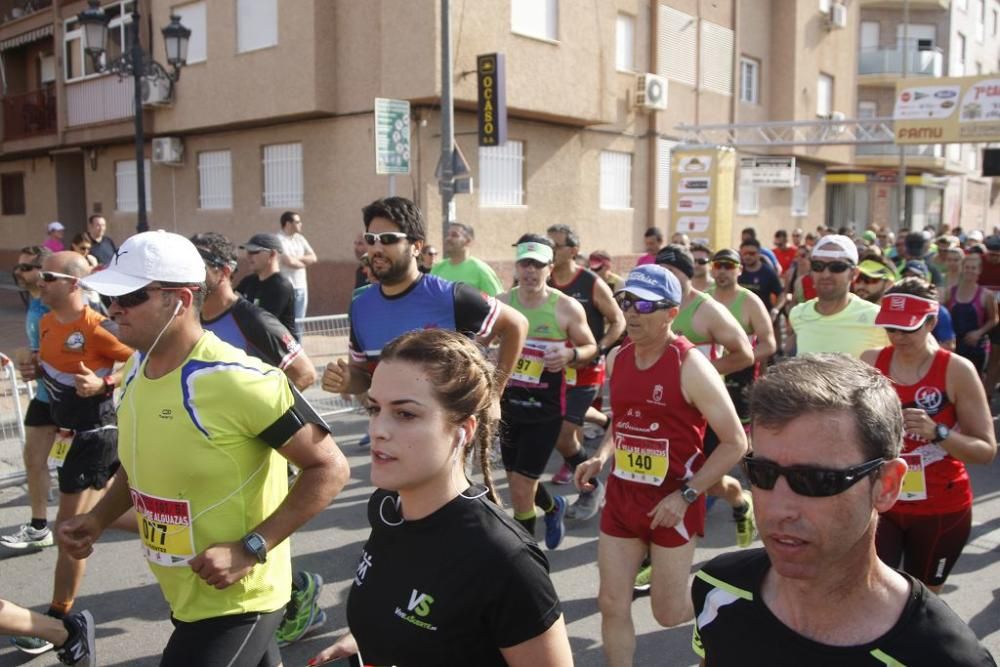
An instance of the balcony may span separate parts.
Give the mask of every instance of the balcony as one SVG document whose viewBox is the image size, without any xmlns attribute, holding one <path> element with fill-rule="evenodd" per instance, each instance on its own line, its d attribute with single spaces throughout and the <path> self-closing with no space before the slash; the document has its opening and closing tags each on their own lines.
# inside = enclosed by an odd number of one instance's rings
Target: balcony
<svg viewBox="0 0 1000 667">
<path fill-rule="evenodd" d="M 924 50 L 913 48 L 904 49 L 898 47 L 889 49 L 863 49 L 859 54 L 858 85 L 894 87 L 896 82 L 903 74 L 904 56 L 906 60 L 907 77 L 940 77 L 943 73 L 943 54 L 940 49 L 934 48 Z"/>
<path fill-rule="evenodd" d="M 83 125 L 90 125 L 130 119 L 134 114 L 134 101 L 133 97 L 134 85 L 132 77 L 120 79 L 116 76 L 103 75 L 66 83 L 67 127 L 71 128 Z"/>
<path fill-rule="evenodd" d="M 57 108 L 56 97 L 53 89 L 48 88 L 22 93 L 6 95 L 3 99 L 3 140 L 8 141 L 55 133 L 57 129 Z"/>
<path fill-rule="evenodd" d="M 892 9 L 902 9 L 904 5 L 908 2 L 911 10 L 948 10 L 950 7 L 950 0 L 860 0 L 860 5 L 862 9 L 879 9 L 883 8 Z"/>
</svg>

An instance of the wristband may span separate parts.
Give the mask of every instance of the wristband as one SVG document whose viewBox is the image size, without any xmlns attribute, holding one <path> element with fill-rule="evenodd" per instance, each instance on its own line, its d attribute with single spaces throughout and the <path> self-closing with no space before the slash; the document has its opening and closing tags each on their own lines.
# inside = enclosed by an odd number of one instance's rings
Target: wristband
<svg viewBox="0 0 1000 667">
<path fill-rule="evenodd" d="M 109 374 L 103 378 L 103 382 L 107 391 L 113 391 L 115 387 L 115 381 L 113 375 Z"/>
<path fill-rule="evenodd" d="M 575 348 L 571 348 L 572 352 L 572 357 L 570 363 L 575 363 L 578 359 L 578 353 L 577 348 L 573 347 Z"/>
</svg>

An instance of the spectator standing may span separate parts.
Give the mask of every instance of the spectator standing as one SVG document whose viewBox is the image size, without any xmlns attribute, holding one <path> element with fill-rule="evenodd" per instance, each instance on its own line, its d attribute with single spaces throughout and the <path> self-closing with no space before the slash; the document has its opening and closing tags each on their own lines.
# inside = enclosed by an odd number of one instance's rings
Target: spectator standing
<svg viewBox="0 0 1000 667">
<path fill-rule="evenodd" d="M 53 221 L 48 224 L 47 229 L 47 237 L 42 246 L 48 248 L 52 253 L 63 251 L 65 247 L 63 240 L 65 232 L 65 227 L 61 222 Z"/>
<path fill-rule="evenodd" d="M 117 246 L 111 237 L 106 235 L 107 223 L 105 218 L 99 214 L 93 214 L 88 219 L 86 235 L 92 243 L 90 253 L 97 259 L 99 266 L 104 267 L 108 265 L 117 251 Z"/>
<path fill-rule="evenodd" d="M 655 264 L 656 255 L 664 245 L 664 238 L 663 233 L 658 227 L 649 227 L 644 234 L 644 246 L 647 254 L 642 255 L 637 262 L 636 266 L 648 264 Z"/>
<path fill-rule="evenodd" d="M 255 234 L 242 248 L 246 250 L 253 273 L 242 279 L 236 288 L 247 300 L 273 314 L 290 331 L 299 339 L 300 337 L 295 320 L 294 305 L 294 289 L 291 282 L 279 273 L 279 256 L 283 251 L 282 241 L 274 234 Z"/>
<path fill-rule="evenodd" d="M 453 282 L 462 282 L 472 286 L 490 296 L 495 296 L 502 291 L 502 284 L 493 269 L 483 261 L 471 255 L 470 248 L 475 238 L 473 226 L 464 223 L 454 222 L 449 225 L 444 247 L 447 259 L 434 265 L 431 274 Z"/>
<path fill-rule="evenodd" d="M 292 211 L 285 211 L 280 218 L 281 233 L 279 237 L 283 247 L 283 251 L 279 256 L 280 273 L 292 283 L 294 298 L 294 315 L 297 320 L 306 317 L 308 298 L 307 267 L 316 263 L 317 257 L 308 241 L 301 232 L 303 223 L 299 214 Z"/>
</svg>

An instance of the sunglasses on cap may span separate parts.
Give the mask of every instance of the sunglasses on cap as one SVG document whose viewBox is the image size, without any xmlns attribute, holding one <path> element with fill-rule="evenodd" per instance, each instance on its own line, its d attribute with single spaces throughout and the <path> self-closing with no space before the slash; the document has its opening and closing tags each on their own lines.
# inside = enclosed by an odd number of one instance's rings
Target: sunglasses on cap
<svg viewBox="0 0 1000 667">
<path fill-rule="evenodd" d="M 885 462 L 883 458 L 874 459 L 858 465 L 843 469 L 833 469 L 804 465 L 782 466 L 772 461 L 756 458 L 752 455 L 747 455 L 743 461 L 743 467 L 751 484 L 763 490 L 773 490 L 779 477 L 784 477 L 792 491 L 799 495 L 809 497 L 830 497 L 842 493 L 862 479 L 879 470 Z"/>
<path fill-rule="evenodd" d="M 62 279 L 76 281 L 79 277 L 63 273 L 47 271 L 44 271 L 40 274 L 43 281 L 47 283 L 52 283 Z"/>
<path fill-rule="evenodd" d="M 19 263 L 14 265 L 13 270 L 17 272 L 27 272 L 42 268 L 40 264 L 24 263 Z"/>
<path fill-rule="evenodd" d="M 623 312 L 627 312 L 630 308 L 635 310 L 638 314 L 649 314 L 659 310 L 666 310 L 676 306 L 668 302 L 660 301 L 653 301 L 637 299 L 633 299 L 628 297 L 623 297 L 615 299 Z"/>
<path fill-rule="evenodd" d="M 199 286 L 176 287 L 148 286 L 147 286 L 126 294 L 118 296 L 111 296 L 101 295 L 101 302 L 107 308 L 114 304 L 123 309 L 128 309 L 136 307 L 144 303 L 150 299 L 150 292 L 155 291 L 174 291 L 185 290 L 197 291 Z"/>
<path fill-rule="evenodd" d="M 365 242 L 370 246 L 374 246 L 376 242 L 380 242 L 383 245 L 392 245 L 410 238 L 407 234 L 400 232 L 385 232 L 380 234 L 372 233 L 364 233 L 363 236 Z"/>
<path fill-rule="evenodd" d="M 832 273 L 839 274 L 847 271 L 854 265 L 844 261 L 836 261 L 826 262 L 814 260 L 810 263 L 811 271 L 818 273 L 822 273 L 824 270 L 828 270 Z"/>
</svg>

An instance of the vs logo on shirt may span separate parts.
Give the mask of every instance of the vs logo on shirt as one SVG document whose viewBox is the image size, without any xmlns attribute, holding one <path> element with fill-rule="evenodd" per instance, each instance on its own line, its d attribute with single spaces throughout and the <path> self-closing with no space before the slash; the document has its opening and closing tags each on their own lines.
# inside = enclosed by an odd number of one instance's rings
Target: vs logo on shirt
<svg viewBox="0 0 1000 667">
<path fill-rule="evenodd" d="M 437 627 L 426 620 L 431 611 L 431 606 L 435 601 L 433 597 L 425 593 L 412 589 L 405 613 L 398 605 L 395 610 L 395 616 L 425 630 L 436 631 Z"/>
</svg>

